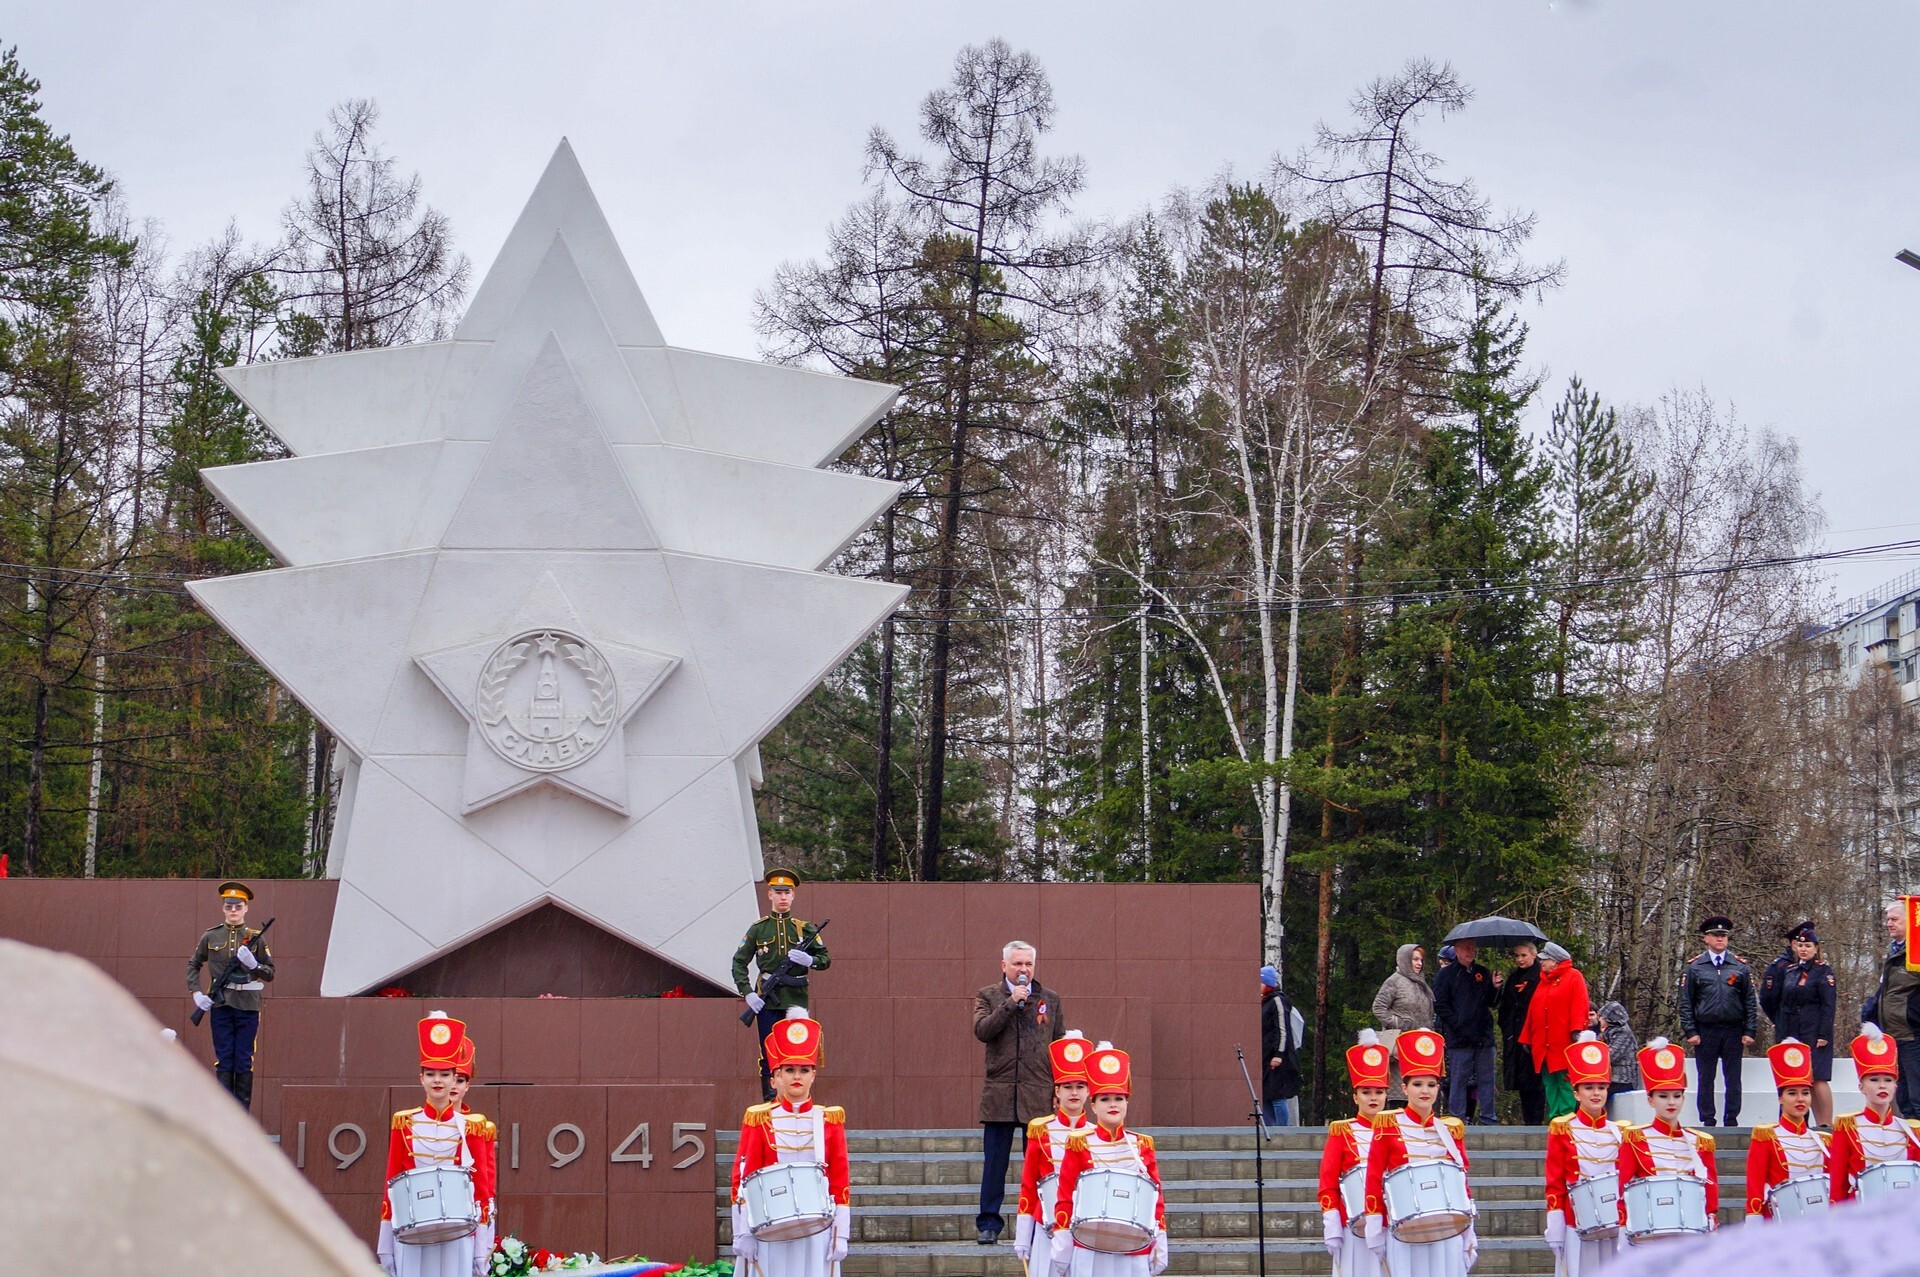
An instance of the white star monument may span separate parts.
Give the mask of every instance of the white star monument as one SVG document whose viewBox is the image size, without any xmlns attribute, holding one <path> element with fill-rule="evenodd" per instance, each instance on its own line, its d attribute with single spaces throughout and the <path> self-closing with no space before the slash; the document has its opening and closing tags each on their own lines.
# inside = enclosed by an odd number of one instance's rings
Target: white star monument
<svg viewBox="0 0 1920 1277">
<path fill-rule="evenodd" d="M 206 470 L 205 481 L 286 567 L 192 584 L 196 599 L 337 736 L 344 749 L 340 802 L 325 871 L 341 883 L 321 991 L 331 997 L 366 992 L 549 901 L 723 987 L 738 937 L 754 917 L 762 863 L 752 799 L 760 740 L 903 599 L 905 589 L 819 570 L 895 498 L 896 485 L 822 469 L 893 404 L 894 387 L 667 347 L 569 147 L 562 143 L 450 341 L 229 369 L 226 380 L 295 455 L 288 459 Z"/>
</svg>

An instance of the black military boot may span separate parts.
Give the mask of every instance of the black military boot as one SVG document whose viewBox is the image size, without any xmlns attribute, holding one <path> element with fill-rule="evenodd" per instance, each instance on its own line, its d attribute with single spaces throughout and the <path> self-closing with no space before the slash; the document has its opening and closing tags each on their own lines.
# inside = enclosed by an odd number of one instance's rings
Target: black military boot
<svg viewBox="0 0 1920 1277">
<path fill-rule="evenodd" d="M 216 1078 L 221 1087 L 230 1094 L 234 1094 L 234 1080 L 235 1074 L 230 1070 L 216 1068 Z"/>
<path fill-rule="evenodd" d="M 233 1092 L 243 1109 L 250 1112 L 254 1075 L 252 1071 L 233 1073 Z"/>
</svg>

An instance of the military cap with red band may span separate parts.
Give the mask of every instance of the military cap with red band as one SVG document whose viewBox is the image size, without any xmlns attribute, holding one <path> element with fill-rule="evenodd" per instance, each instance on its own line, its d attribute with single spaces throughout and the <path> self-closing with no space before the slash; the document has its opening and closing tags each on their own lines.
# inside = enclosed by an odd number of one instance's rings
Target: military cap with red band
<svg viewBox="0 0 1920 1277">
<path fill-rule="evenodd" d="M 1352 1089 L 1387 1088 L 1389 1084 L 1390 1060 L 1388 1051 L 1379 1041 L 1377 1033 L 1371 1029 L 1362 1029 L 1357 1044 L 1346 1049 L 1346 1061 Z"/>
<path fill-rule="evenodd" d="M 1900 1072 L 1895 1042 L 1882 1031 L 1878 1025 L 1864 1024 L 1862 1033 L 1851 1042 L 1850 1050 L 1859 1078 L 1877 1074 L 1899 1077 Z"/>
<path fill-rule="evenodd" d="M 1079 1030 L 1068 1030 L 1063 1036 L 1048 1044 L 1053 1083 L 1057 1085 L 1071 1081 L 1088 1081 L 1086 1062 L 1093 1049 Z"/>
<path fill-rule="evenodd" d="M 1575 1042 L 1568 1047 L 1566 1055 L 1568 1086 L 1576 1086 L 1586 1083 L 1599 1083 L 1606 1084 L 1611 1082 L 1611 1065 L 1610 1050 L 1606 1043 L 1598 1041 L 1596 1035 L 1584 1031 Z"/>
<path fill-rule="evenodd" d="M 777 1023 L 764 1041 L 765 1059 L 770 1072 L 788 1064 L 820 1066 L 822 1061 L 823 1032 L 819 1022 L 809 1017 L 805 1008 L 796 1007 L 788 1009 L 787 1018 Z"/>
<path fill-rule="evenodd" d="M 419 1022 L 420 1069 L 435 1069 L 458 1070 L 464 1061 L 469 1068 L 473 1060 L 464 1022 L 446 1016 L 444 1012 L 435 1011 Z"/>
<path fill-rule="evenodd" d="M 1442 1035 L 1430 1029 L 1416 1029 L 1402 1032 L 1396 1040 L 1395 1049 L 1403 1079 L 1422 1077 L 1442 1078 L 1445 1074 L 1445 1044 Z"/>
<path fill-rule="evenodd" d="M 1649 1092 L 1660 1090 L 1686 1090 L 1686 1056 L 1665 1038 L 1653 1038 L 1639 1051 L 1637 1059 L 1643 1082 L 1643 1089 Z"/>
<path fill-rule="evenodd" d="M 1812 1087 L 1813 1082 L 1813 1054 L 1810 1048 L 1796 1039 L 1788 1038 L 1771 1047 L 1767 1053 L 1777 1089 L 1800 1086 Z"/>
<path fill-rule="evenodd" d="M 1092 1094 L 1096 1096 L 1117 1094 L 1130 1096 L 1131 1071 L 1129 1055 L 1124 1051 L 1114 1048 L 1094 1050 L 1086 1059 L 1086 1072 Z"/>
</svg>

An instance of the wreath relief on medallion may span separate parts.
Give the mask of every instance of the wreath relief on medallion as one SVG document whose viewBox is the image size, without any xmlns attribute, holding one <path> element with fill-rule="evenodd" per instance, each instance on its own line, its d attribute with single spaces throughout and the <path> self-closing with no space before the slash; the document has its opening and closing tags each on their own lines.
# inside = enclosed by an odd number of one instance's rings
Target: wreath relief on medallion
<svg viewBox="0 0 1920 1277">
<path fill-rule="evenodd" d="M 603 655 L 585 638 L 556 628 L 518 634 L 498 646 L 480 671 L 475 704 L 481 734 L 497 753 L 518 767 L 533 771 L 558 772 L 582 763 L 598 751 L 612 733 L 618 701 L 614 673 Z"/>
</svg>

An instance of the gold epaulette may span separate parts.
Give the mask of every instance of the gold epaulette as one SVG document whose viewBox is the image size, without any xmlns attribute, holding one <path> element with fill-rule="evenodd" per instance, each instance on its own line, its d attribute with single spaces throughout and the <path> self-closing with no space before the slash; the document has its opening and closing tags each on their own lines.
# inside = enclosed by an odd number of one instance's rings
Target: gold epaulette
<svg viewBox="0 0 1920 1277">
<path fill-rule="evenodd" d="M 752 1126 L 762 1126 L 771 1124 L 771 1114 L 774 1104 L 770 1102 L 765 1102 L 748 1107 L 743 1118 L 743 1125 Z"/>
<path fill-rule="evenodd" d="M 422 1108 L 416 1107 L 410 1109 L 398 1111 L 392 1115 L 390 1130 L 398 1131 L 404 1129 L 409 1126 L 414 1115 L 422 1112 Z"/>
<path fill-rule="evenodd" d="M 1716 1144 L 1714 1136 L 1703 1131 L 1691 1131 L 1703 1150 L 1710 1153 L 1716 1151 Z"/>
<path fill-rule="evenodd" d="M 1027 1129 L 1027 1138 L 1031 1139 L 1044 1137 L 1052 1116 L 1042 1116 L 1030 1120 Z"/>
<path fill-rule="evenodd" d="M 475 1135 L 488 1140 L 497 1140 L 498 1129 L 496 1124 L 483 1115 L 470 1112 L 467 1116 L 467 1128 L 469 1135 Z"/>
<path fill-rule="evenodd" d="M 1774 1124 L 1757 1124 L 1751 1129 L 1750 1142 L 1769 1141 L 1776 1139 L 1776 1132 Z"/>
<path fill-rule="evenodd" d="M 1373 1130 L 1377 1133 L 1398 1129 L 1397 1111 L 1383 1111 L 1373 1119 Z"/>
<path fill-rule="evenodd" d="M 822 1106 L 824 1120 L 831 1124 L 844 1125 L 846 1120 L 844 1107 L 834 1106 Z"/>
<path fill-rule="evenodd" d="M 1154 1151 L 1153 1136 L 1135 1132 L 1140 1151 L 1149 1153 Z"/>
<path fill-rule="evenodd" d="M 1456 1140 L 1464 1140 L 1465 1125 L 1463 1121 L 1456 1117 L 1447 1116 L 1440 1119 L 1448 1128 Z"/>
<path fill-rule="evenodd" d="M 1559 1132 L 1564 1134 L 1569 1132 L 1573 1123 L 1573 1115 L 1567 1114 L 1554 1118 L 1548 1123 L 1549 1132 Z"/>
<path fill-rule="evenodd" d="M 1336 1119 L 1328 1123 L 1328 1131 L 1329 1135 L 1337 1135 L 1345 1133 L 1348 1122 L 1357 1119 Z"/>
<path fill-rule="evenodd" d="M 1842 1128 L 1853 1129 L 1857 1123 L 1857 1114 L 1845 1114 L 1836 1116 L 1833 1123 L 1833 1133 L 1837 1135 Z"/>
<path fill-rule="evenodd" d="M 1074 1135 L 1069 1137 L 1066 1146 L 1068 1152 L 1087 1152 L 1086 1136 L 1082 1135 Z"/>
</svg>

